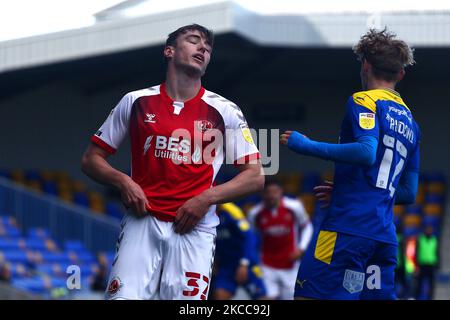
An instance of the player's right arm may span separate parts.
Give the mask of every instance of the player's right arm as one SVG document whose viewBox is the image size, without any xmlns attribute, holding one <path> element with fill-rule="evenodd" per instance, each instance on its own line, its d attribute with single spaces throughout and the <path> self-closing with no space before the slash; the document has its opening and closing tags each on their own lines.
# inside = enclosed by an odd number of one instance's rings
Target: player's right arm
<svg viewBox="0 0 450 320">
<path fill-rule="evenodd" d="M 129 176 L 114 168 L 107 162 L 107 158 L 110 154 L 106 151 L 92 142 L 87 148 L 83 155 L 81 163 L 81 168 L 84 173 L 94 180 L 102 184 L 115 187 L 120 191 L 124 205 L 130 208 L 135 212 L 141 215 L 146 212 L 146 206 L 149 206 L 148 201 L 141 187 L 132 180 Z"/>
<path fill-rule="evenodd" d="M 145 213 L 148 205 L 148 201 L 141 187 L 137 184 L 127 175 L 114 168 L 108 163 L 107 159 L 110 155 L 114 154 L 128 132 L 130 115 L 133 104 L 137 97 L 136 93 L 127 93 L 119 102 L 109 115 L 96 134 L 92 136 L 91 143 L 87 148 L 82 157 L 81 164 L 81 168 L 84 173 L 99 183 L 116 187 L 120 192 L 125 206 L 132 209 L 134 213 L 141 215 Z"/>
</svg>

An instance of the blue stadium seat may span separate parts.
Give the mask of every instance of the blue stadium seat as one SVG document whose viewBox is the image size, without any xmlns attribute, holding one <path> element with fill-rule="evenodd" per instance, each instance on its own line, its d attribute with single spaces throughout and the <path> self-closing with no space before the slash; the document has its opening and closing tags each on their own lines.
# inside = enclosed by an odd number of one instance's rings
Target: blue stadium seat
<svg viewBox="0 0 450 320">
<path fill-rule="evenodd" d="M 67 288 L 67 279 L 58 277 L 51 277 L 50 279 L 51 283 L 51 287 L 54 288 Z"/>
<path fill-rule="evenodd" d="M 105 210 L 107 215 L 116 218 L 117 220 L 121 220 L 124 216 L 124 211 L 123 211 L 121 206 L 118 204 L 114 202 L 108 202 L 107 201 Z"/>
<path fill-rule="evenodd" d="M 1 224 L 6 227 L 10 226 L 15 227 L 16 222 L 14 218 L 8 215 L 4 215 L 6 216 L 0 216 L 0 224 Z"/>
<path fill-rule="evenodd" d="M 28 268 L 25 264 L 21 263 L 13 263 L 10 265 L 10 269 L 12 278 L 23 278 L 29 276 L 29 272 Z"/>
<path fill-rule="evenodd" d="M 39 181 L 41 180 L 41 176 L 39 172 L 36 170 L 30 169 L 32 170 L 26 170 L 25 173 L 25 179 L 29 181 Z"/>
<path fill-rule="evenodd" d="M 13 263 L 27 263 L 29 260 L 28 256 L 26 251 L 20 250 L 8 250 L 6 251 L 0 251 L 2 254 L 5 260 L 10 262 Z"/>
<path fill-rule="evenodd" d="M 84 263 L 92 263 L 96 261 L 95 257 L 94 256 L 91 252 L 87 251 L 79 251 L 75 253 L 77 257 L 77 261 Z"/>
<path fill-rule="evenodd" d="M 89 207 L 89 200 L 88 196 L 86 192 L 75 192 L 73 195 L 73 202 L 78 205 L 86 207 Z"/>
<path fill-rule="evenodd" d="M 425 197 L 425 202 L 428 204 L 439 204 L 443 205 L 444 203 L 444 197 L 443 195 L 427 194 Z"/>
<path fill-rule="evenodd" d="M 13 279 L 12 284 L 14 287 L 31 292 L 37 294 L 43 294 L 47 292 L 49 288 L 50 287 L 47 287 L 45 282 L 43 278 L 39 277 L 33 277 L 31 278 L 17 279 Z"/>
<path fill-rule="evenodd" d="M 46 274 L 52 276 L 63 276 L 65 275 L 65 271 L 66 269 L 61 267 L 61 264 L 55 263 L 44 263 L 36 266 L 36 270 L 37 272 Z"/>
<path fill-rule="evenodd" d="M 33 250 L 37 250 L 41 251 L 43 250 L 47 250 L 46 241 L 46 239 L 34 237 L 32 237 L 25 240 L 26 246 L 28 249 Z"/>
<path fill-rule="evenodd" d="M 65 250 L 70 251 L 82 251 L 86 250 L 83 243 L 79 240 L 67 240 L 65 241 L 64 242 L 64 246 Z"/>
<path fill-rule="evenodd" d="M 13 226 L 6 226 L 8 227 L 4 227 L 5 235 L 6 236 L 12 238 L 17 238 L 22 236 L 21 232 L 15 227 Z"/>
<path fill-rule="evenodd" d="M 56 183 L 52 181 L 44 181 L 42 185 L 42 189 L 45 193 L 50 194 L 56 196 L 58 195 L 58 187 Z"/>
<path fill-rule="evenodd" d="M 42 251 L 41 253 L 43 261 L 43 263 L 69 263 L 71 262 L 70 258 L 67 254 L 63 253 L 50 252 L 46 251 Z"/>
<path fill-rule="evenodd" d="M 0 240 L 0 250 L 19 250 L 23 249 L 24 243 L 23 239 L 19 238 L 7 238 L 1 237 Z"/>
<path fill-rule="evenodd" d="M 414 205 L 408 205 L 406 208 L 406 210 L 405 214 L 407 215 L 412 214 L 421 215 L 422 213 L 422 207 L 420 205 L 412 204 Z"/>
<path fill-rule="evenodd" d="M 411 237 L 412 236 L 416 236 L 421 232 L 421 228 L 419 227 L 405 227 L 403 230 L 403 234 L 405 238 Z"/>
<path fill-rule="evenodd" d="M 49 229 L 45 228 L 29 228 L 27 232 L 28 238 L 49 238 L 50 236 L 50 234 Z"/>
</svg>

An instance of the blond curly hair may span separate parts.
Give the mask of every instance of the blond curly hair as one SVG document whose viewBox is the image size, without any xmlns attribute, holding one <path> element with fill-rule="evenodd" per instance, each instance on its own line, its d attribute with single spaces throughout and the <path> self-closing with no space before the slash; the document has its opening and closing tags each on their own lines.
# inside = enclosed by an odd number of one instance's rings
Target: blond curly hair
<svg viewBox="0 0 450 320">
<path fill-rule="evenodd" d="M 389 32 L 386 29 L 379 31 L 372 29 L 364 35 L 363 35 L 359 41 L 353 48 L 354 53 L 358 56 L 358 59 L 362 62 L 365 60 L 369 62 L 373 68 L 373 72 L 376 77 L 389 81 L 396 81 L 398 73 L 406 67 L 415 63 L 414 59 L 413 50 L 407 43 L 402 40 L 396 38 L 396 34 Z"/>
</svg>

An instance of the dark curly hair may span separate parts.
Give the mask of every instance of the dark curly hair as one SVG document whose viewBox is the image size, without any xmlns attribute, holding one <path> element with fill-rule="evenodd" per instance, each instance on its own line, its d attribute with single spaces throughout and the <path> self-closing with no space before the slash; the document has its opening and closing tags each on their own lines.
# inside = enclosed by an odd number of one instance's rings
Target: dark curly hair
<svg viewBox="0 0 450 320">
<path fill-rule="evenodd" d="M 359 41 L 353 48 L 354 53 L 358 56 L 358 60 L 362 62 L 365 60 L 369 62 L 372 66 L 375 77 L 388 81 L 394 81 L 397 79 L 398 73 L 406 67 L 415 63 L 413 55 L 413 49 L 405 42 L 396 38 L 396 34 L 389 32 L 386 29 L 379 31 L 372 29 L 364 35 L 363 35 Z"/>
</svg>

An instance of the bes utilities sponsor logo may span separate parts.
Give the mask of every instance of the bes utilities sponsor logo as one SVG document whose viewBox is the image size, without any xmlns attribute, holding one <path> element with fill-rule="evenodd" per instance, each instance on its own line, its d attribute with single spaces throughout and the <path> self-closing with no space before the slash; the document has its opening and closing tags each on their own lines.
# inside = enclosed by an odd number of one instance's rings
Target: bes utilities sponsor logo
<svg viewBox="0 0 450 320">
<path fill-rule="evenodd" d="M 147 155 L 148 152 L 153 143 L 154 145 L 154 156 L 158 158 L 165 158 L 183 162 L 188 162 L 191 149 L 191 142 L 187 139 L 183 139 L 176 137 L 169 137 L 157 135 L 157 136 L 152 135 L 147 137 L 146 142 L 145 140 L 143 151 L 144 155 Z M 194 162 L 195 162 L 193 154 L 192 156 Z"/>
</svg>

